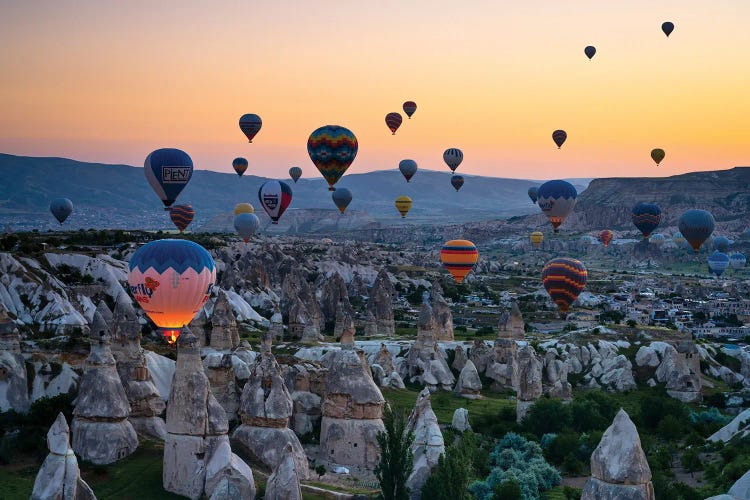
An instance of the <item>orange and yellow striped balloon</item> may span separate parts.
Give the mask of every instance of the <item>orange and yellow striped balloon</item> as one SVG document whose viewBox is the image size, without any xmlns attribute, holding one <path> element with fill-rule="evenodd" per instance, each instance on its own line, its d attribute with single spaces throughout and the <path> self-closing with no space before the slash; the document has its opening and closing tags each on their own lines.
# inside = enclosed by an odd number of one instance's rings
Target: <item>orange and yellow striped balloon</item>
<svg viewBox="0 0 750 500">
<path fill-rule="evenodd" d="M 395 205 L 399 213 L 401 214 L 402 218 L 405 218 L 412 206 L 412 199 L 407 196 L 399 196 L 395 201 Z"/>
<path fill-rule="evenodd" d="M 536 231 L 531 233 L 529 238 L 531 243 L 534 248 L 539 248 L 544 239 L 544 237 L 543 233 L 539 231 Z"/>
<path fill-rule="evenodd" d="M 456 282 L 460 284 L 472 269 L 478 259 L 478 252 L 475 245 L 471 241 L 465 240 L 452 240 L 445 243 L 441 250 L 440 254 L 441 260 L 444 266 L 452 275 Z"/>
</svg>

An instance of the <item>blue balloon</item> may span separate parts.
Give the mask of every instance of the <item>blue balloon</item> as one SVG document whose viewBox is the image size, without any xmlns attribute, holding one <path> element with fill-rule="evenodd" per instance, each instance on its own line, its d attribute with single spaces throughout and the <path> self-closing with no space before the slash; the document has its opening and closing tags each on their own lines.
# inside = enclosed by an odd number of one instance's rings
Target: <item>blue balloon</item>
<svg viewBox="0 0 750 500">
<path fill-rule="evenodd" d="M 713 239 L 713 243 L 714 249 L 720 251 L 718 252 L 726 253 L 730 244 L 729 239 L 723 236 L 719 236 Z"/>
<path fill-rule="evenodd" d="M 584 50 L 585 54 L 589 59 L 593 58 L 596 52 L 596 48 L 593 46 L 586 46 Z"/>
<path fill-rule="evenodd" d="M 577 192 L 574 186 L 567 181 L 559 180 L 554 180 L 543 183 L 539 188 L 537 194 L 537 203 L 553 225 L 554 231 L 556 234 L 560 225 L 572 212 L 576 203 Z"/>
<path fill-rule="evenodd" d="M 730 267 L 734 269 L 744 268 L 747 260 L 745 255 L 739 252 L 735 252 L 737 253 L 733 253 L 729 256 L 730 260 Z"/>
<path fill-rule="evenodd" d="M 171 148 L 164 148 L 156 150 L 149 154 L 144 163 L 144 170 L 147 179 L 152 188 L 162 201 L 165 207 L 170 207 L 176 200 L 178 196 L 190 180 L 193 172 L 193 163 L 189 155 L 182 150 Z"/>
<path fill-rule="evenodd" d="M 730 258 L 724 253 L 716 251 L 709 256 L 708 261 L 709 270 L 718 276 L 721 276 L 725 270 L 729 267 L 730 263 Z"/>
<path fill-rule="evenodd" d="M 138 269 L 145 274 L 149 269 L 153 269 L 157 274 L 162 274 L 169 269 L 174 270 L 177 274 L 181 274 L 190 269 L 198 273 L 206 269 L 213 271 L 215 267 L 215 263 L 212 257 L 203 247 L 196 243 L 188 240 L 167 239 L 153 241 L 139 248 L 131 257 L 129 261 L 129 270 Z"/>
<path fill-rule="evenodd" d="M 715 220 L 711 213 L 705 210 L 691 209 L 683 213 L 678 222 L 678 227 L 682 235 L 689 243 L 697 254 L 701 246 L 711 235 L 715 227 Z"/>
<path fill-rule="evenodd" d="M 57 220 L 62 226 L 62 224 L 72 212 L 73 208 L 73 205 L 70 199 L 64 198 L 57 198 L 50 203 L 50 211 Z"/>
<path fill-rule="evenodd" d="M 661 220 L 661 210 L 658 205 L 651 203 L 646 203 L 640 202 L 632 210 L 632 222 L 643 235 L 644 239 L 648 239 L 649 235 L 657 228 Z"/>
</svg>

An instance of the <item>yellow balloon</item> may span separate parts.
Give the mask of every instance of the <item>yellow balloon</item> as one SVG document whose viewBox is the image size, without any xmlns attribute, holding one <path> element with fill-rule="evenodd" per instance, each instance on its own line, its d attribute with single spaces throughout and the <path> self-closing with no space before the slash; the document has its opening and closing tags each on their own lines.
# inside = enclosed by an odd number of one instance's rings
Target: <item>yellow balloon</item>
<svg viewBox="0 0 750 500">
<path fill-rule="evenodd" d="M 254 209 L 252 205 L 249 203 L 240 203 L 235 206 L 234 211 L 234 216 L 238 215 L 242 213 L 254 213 Z"/>
<path fill-rule="evenodd" d="M 401 214 L 402 218 L 405 218 L 407 213 L 408 213 L 412 206 L 412 201 L 410 197 L 406 196 L 399 196 L 395 201 L 395 206 L 399 213 Z"/>
<path fill-rule="evenodd" d="M 543 233 L 539 231 L 536 231 L 531 233 L 529 239 L 534 248 L 538 248 L 540 246 L 544 239 L 544 237 Z"/>
</svg>

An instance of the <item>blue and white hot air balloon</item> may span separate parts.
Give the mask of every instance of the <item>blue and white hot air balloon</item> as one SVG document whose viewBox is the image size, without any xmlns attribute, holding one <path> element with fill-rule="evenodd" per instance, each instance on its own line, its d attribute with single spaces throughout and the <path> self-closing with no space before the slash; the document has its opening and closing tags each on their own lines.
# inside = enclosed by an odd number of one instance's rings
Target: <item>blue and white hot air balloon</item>
<svg viewBox="0 0 750 500">
<path fill-rule="evenodd" d="M 176 200 L 180 193 L 190 181 L 193 171 L 193 163 L 189 155 L 181 150 L 173 148 L 162 148 L 154 151 L 148 155 L 144 163 L 144 171 L 147 180 L 166 208 L 170 207 Z"/>
</svg>

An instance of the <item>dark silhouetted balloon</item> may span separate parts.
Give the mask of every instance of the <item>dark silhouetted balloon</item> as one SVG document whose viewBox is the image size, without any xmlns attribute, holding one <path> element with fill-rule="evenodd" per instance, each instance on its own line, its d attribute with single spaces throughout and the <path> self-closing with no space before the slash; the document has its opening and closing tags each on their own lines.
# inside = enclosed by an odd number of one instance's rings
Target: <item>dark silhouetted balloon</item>
<svg viewBox="0 0 750 500">
<path fill-rule="evenodd" d="M 662 24 L 661 28 L 664 33 L 667 37 L 673 32 L 674 28 L 674 24 L 671 22 L 667 21 Z"/>
<path fill-rule="evenodd" d="M 295 183 L 296 184 L 299 179 L 302 175 L 302 169 L 299 167 L 292 167 L 289 169 L 289 173 L 290 177 Z"/>
<path fill-rule="evenodd" d="M 553 130 L 552 136 L 553 140 L 559 149 L 560 149 L 562 145 L 563 145 L 567 138 L 567 133 L 563 130 L 559 129 L 554 131 Z"/>
<path fill-rule="evenodd" d="M 651 203 L 646 203 L 640 202 L 632 210 L 631 217 L 633 223 L 642 234 L 645 239 L 648 239 L 649 235 L 657 228 L 661 220 L 661 210 L 658 205 Z"/>
<path fill-rule="evenodd" d="M 332 198 L 334 203 L 340 211 L 343 214 L 348 206 L 352 200 L 352 194 L 348 189 L 344 188 L 340 188 L 332 193 Z"/>
<path fill-rule="evenodd" d="M 411 101 L 407 101 L 403 103 L 403 109 L 405 113 L 408 117 L 410 119 L 417 109 L 417 106 L 415 102 Z"/>
<path fill-rule="evenodd" d="M 451 178 L 451 183 L 454 188 L 458 192 L 463 185 L 464 183 L 464 177 L 460 175 L 453 175 Z"/>
<path fill-rule="evenodd" d="M 714 249 L 720 251 L 718 252 L 726 253 L 730 244 L 730 240 L 723 236 L 719 236 L 713 239 L 713 245 Z"/>
<path fill-rule="evenodd" d="M 245 135 L 250 143 L 252 143 L 252 140 L 255 136 L 260 130 L 262 126 L 262 120 L 258 115 L 254 114 L 245 114 L 240 118 L 239 122 L 239 126 L 241 130 Z"/>
<path fill-rule="evenodd" d="M 544 286 L 550 297 L 557 306 L 563 315 L 568 311 L 570 306 L 577 298 L 586 285 L 587 279 L 587 269 L 581 261 L 569 258 L 555 258 L 546 263 L 542 271 L 542 281 Z"/>
<path fill-rule="evenodd" d="M 457 148 L 450 148 L 445 150 L 443 156 L 444 162 L 448 165 L 450 169 L 454 172 L 463 161 L 463 154 L 461 150 Z"/>
<path fill-rule="evenodd" d="M 651 150 L 651 157 L 656 164 L 658 166 L 663 159 L 665 158 L 665 153 L 663 149 L 658 148 Z"/>
<path fill-rule="evenodd" d="M 601 241 L 605 248 L 609 245 L 613 238 L 614 234 L 611 230 L 605 229 L 607 230 L 602 230 L 599 234 L 599 240 Z"/>
<path fill-rule="evenodd" d="M 52 201 L 49 208 L 51 213 L 58 221 L 62 225 L 63 223 L 72 212 L 73 210 L 73 205 L 72 201 L 66 198 L 57 198 Z"/>
<path fill-rule="evenodd" d="M 238 157 L 233 160 L 232 164 L 233 168 L 238 175 L 242 176 L 248 167 L 248 162 L 246 158 Z"/>
<path fill-rule="evenodd" d="M 708 258 L 708 265 L 710 272 L 714 273 L 717 277 L 721 276 L 724 272 L 730 265 L 730 257 L 724 253 L 717 250 L 712 253 Z"/>
<path fill-rule="evenodd" d="M 191 205 L 175 205 L 171 207 L 169 212 L 170 218 L 178 230 L 182 233 L 190 224 L 194 218 L 195 212 Z"/>
<path fill-rule="evenodd" d="M 594 56 L 596 53 L 596 48 L 593 46 L 586 46 L 584 50 L 585 55 L 591 60 Z"/>
<path fill-rule="evenodd" d="M 560 180 L 552 180 L 541 185 L 538 190 L 538 205 L 548 218 L 553 226 L 555 234 L 559 231 L 558 228 L 562 223 L 572 212 L 576 203 L 577 192 L 574 186 L 566 181 Z"/>
<path fill-rule="evenodd" d="M 315 130 L 309 137 L 307 145 L 308 153 L 312 161 L 328 183 L 330 191 L 335 191 L 334 185 L 346 171 L 354 160 L 358 151 L 358 141 L 354 134 L 347 128 L 335 125 L 326 125 Z"/>
<path fill-rule="evenodd" d="M 148 155 L 144 163 L 144 172 L 149 184 L 162 201 L 165 207 L 170 207 L 176 200 L 178 196 L 190 180 L 193 172 L 193 163 L 190 157 L 182 150 L 171 148 L 162 148 L 154 151 Z"/>
<path fill-rule="evenodd" d="M 402 174 L 408 182 L 414 176 L 418 169 L 418 165 L 414 160 L 408 159 L 404 159 L 399 162 L 399 169 Z"/>
<path fill-rule="evenodd" d="M 396 132 L 400 126 L 402 122 L 402 116 L 396 112 L 392 112 L 387 114 L 385 118 L 385 122 L 388 127 L 391 131 L 394 136 Z"/>
<path fill-rule="evenodd" d="M 695 209 L 691 209 L 683 213 L 679 219 L 678 226 L 680 232 L 697 254 L 702 244 L 711 236 L 715 226 L 715 221 L 713 216 L 709 211 Z"/>
<path fill-rule="evenodd" d="M 535 187 L 530 187 L 527 192 L 528 195 L 532 202 L 532 204 L 536 204 L 538 195 L 538 187 L 534 186 Z"/>
</svg>

